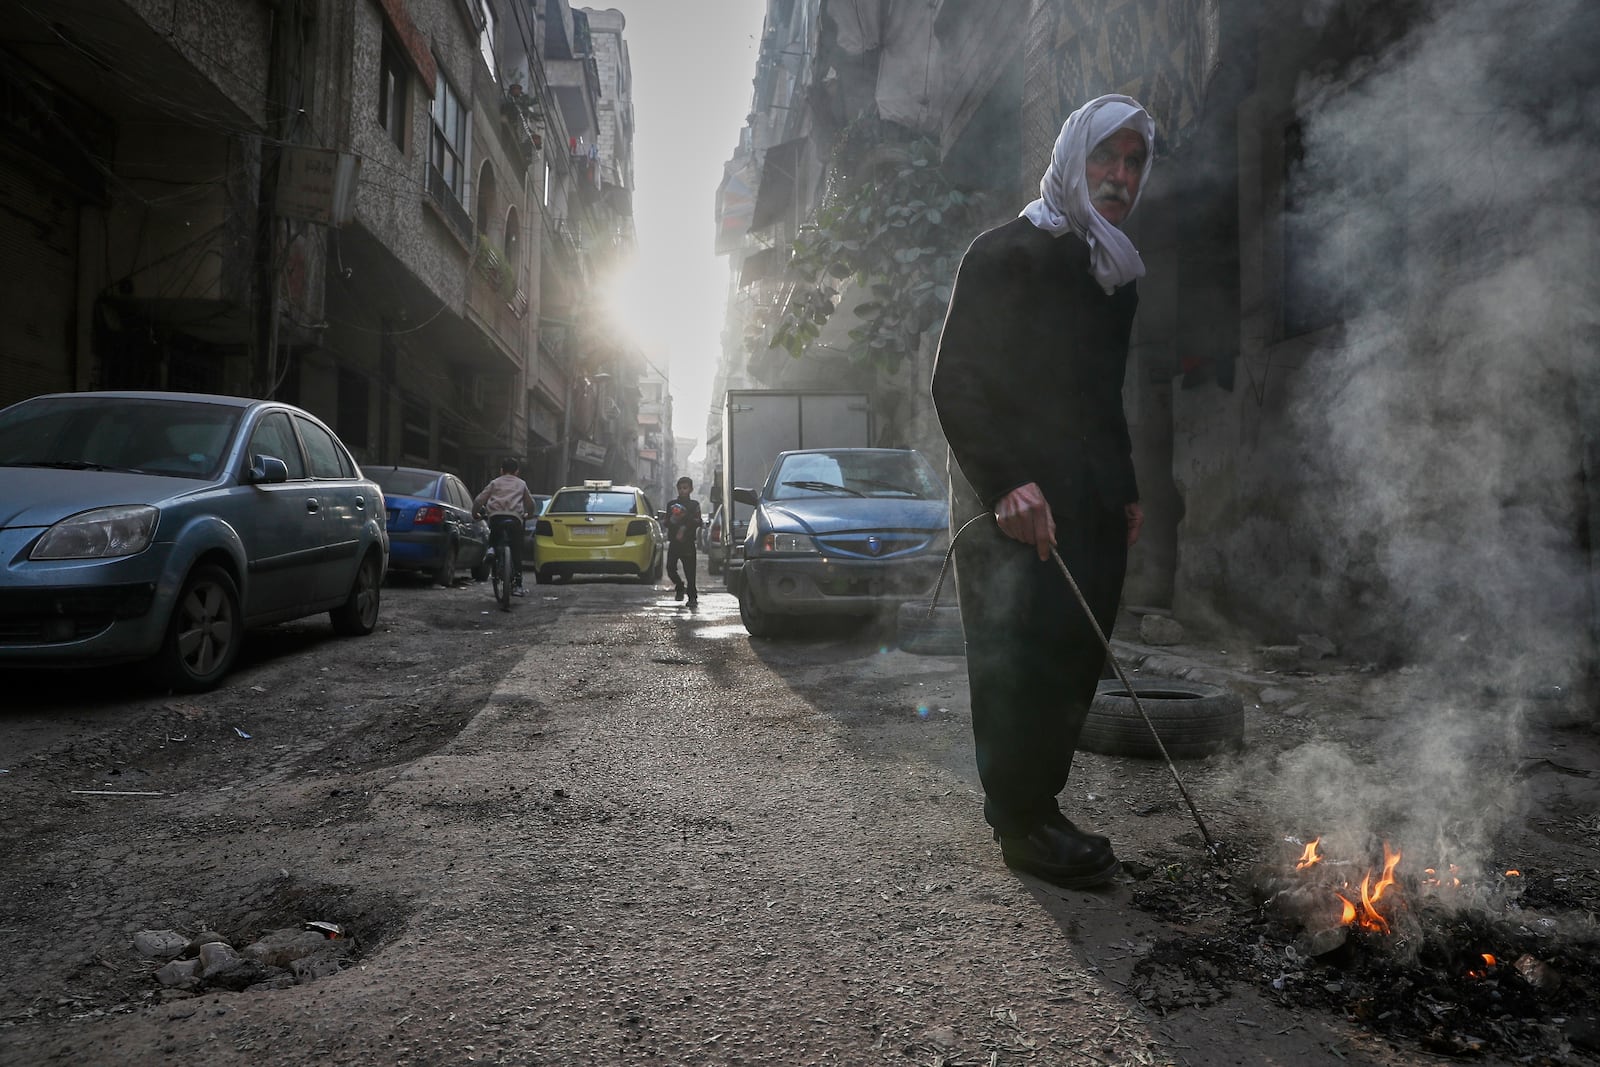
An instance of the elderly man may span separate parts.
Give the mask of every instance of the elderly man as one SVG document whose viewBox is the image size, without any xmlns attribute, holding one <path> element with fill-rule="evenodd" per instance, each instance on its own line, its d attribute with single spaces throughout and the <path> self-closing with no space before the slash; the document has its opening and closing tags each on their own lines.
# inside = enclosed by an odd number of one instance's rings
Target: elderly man
<svg viewBox="0 0 1600 1067">
<path fill-rule="evenodd" d="M 1150 169 L 1155 128 L 1152 118 L 1131 98 L 1113 94 L 1090 101 L 1065 121 L 1036 199 L 1014 220 L 977 236 L 963 258 L 942 332 L 932 383 L 933 400 L 952 455 L 952 512 L 956 523 L 990 511 L 997 521 L 974 523 L 956 545 L 957 582 L 966 643 L 977 762 L 985 794 L 985 811 L 1008 865 L 1070 889 L 1109 881 L 1119 866 L 1106 837 L 1079 829 L 1061 811 L 1056 798 L 1067 782 L 1075 747 L 1105 663 L 1104 648 L 1049 553 L 1054 545 L 1086 597 L 1103 632 L 1111 632 L 1128 556 L 1142 522 L 1121 391 L 1143 261 L 1120 227 L 1133 210 Z"/>
</svg>

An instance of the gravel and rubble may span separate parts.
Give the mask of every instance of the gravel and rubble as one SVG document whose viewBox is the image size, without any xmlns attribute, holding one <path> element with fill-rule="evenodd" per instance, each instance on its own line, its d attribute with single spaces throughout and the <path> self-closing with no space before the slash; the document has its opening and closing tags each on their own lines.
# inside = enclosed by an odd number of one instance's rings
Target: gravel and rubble
<svg viewBox="0 0 1600 1067">
<path fill-rule="evenodd" d="M 484 587 L 389 583 L 380 634 L 338 641 L 312 621 L 263 632 L 225 688 L 205 698 L 130 693 L 118 672 L 77 676 L 1 713 L 0 932 L 0 1061 L 11 1063 L 415 1064 L 826 1063 L 1004 1064 L 1314 1062 L 1415 1063 L 1419 1047 L 1324 1002 L 1293 1001 L 1235 964 L 1222 946 L 1250 945 L 1237 873 L 1282 846 L 1285 816 L 1272 782 L 1288 754 L 1336 749 L 1358 764 L 1383 750 L 1402 695 L 1394 673 L 1322 654 L 1302 635 L 1292 669 L 1261 659 L 1258 642 L 1116 643 L 1131 671 L 1224 685 L 1246 702 L 1247 750 L 1180 764 L 1189 789 L 1234 860 L 1216 868 L 1160 763 L 1080 754 L 1066 798 L 1073 816 L 1113 835 L 1127 873 L 1103 892 L 1064 892 L 1005 870 L 982 819 L 961 659 L 901 653 L 883 627 L 817 628 L 787 642 L 750 641 L 728 596 L 708 591 L 693 614 L 663 591 L 598 579 L 538 588 L 508 616 L 493 611 Z M 1594 909 L 1600 745 L 1588 725 L 1554 715 L 1529 721 L 1517 752 L 1484 754 L 1481 766 L 1514 771 L 1521 801 L 1501 839 L 1565 909 Z"/>
</svg>

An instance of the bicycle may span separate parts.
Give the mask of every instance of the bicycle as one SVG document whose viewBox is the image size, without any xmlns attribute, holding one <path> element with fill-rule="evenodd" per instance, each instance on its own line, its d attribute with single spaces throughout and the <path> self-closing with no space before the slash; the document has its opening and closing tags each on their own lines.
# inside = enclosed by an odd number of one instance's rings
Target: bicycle
<svg viewBox="0 0 1600 1067">
<path fill-rule="evenodd" d="M 502 611 L 509 611 L 516 580 L 519 576 L 515 572 L 515 562 L 511 550 L 510 539 L 513 523 L 519 521 L 511 517 L 497 516 L 501 521 L 491 520 L 491 550 L 494 557 L 491 573 L 493 593 Z"/>
</svg>

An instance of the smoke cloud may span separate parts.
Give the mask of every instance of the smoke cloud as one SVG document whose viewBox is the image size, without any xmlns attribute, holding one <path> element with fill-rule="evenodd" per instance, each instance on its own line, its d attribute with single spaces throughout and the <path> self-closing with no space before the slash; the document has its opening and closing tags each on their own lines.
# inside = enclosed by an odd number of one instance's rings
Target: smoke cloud
<svg viewBox="0 0 1600 1067">
<path fill-rule="evenodd" d="M 1301 160 L 1290 180 L 1288 233 L 1302 238 L 1301 313 L 1331 312 L 1333 341 L 1316 354 L 1293 417 L 1320 530 L 1327 600 L 1356 606 L 1365 629 L 1352 640 L 1394 649 L 1423 672 L 1402 677 L 1387 708 L 1395 742 L 1361 761 L 1323 746 L 1291 753 L 1280 769 L 1304 820 L 1400 829 L 1414 845 L 1454 859 L 1480 849 L 1517 801 L 1503 759 L 1517 752 L 1519 697 L 1578 681 L 1593 650 L 1586 466 L 1597 433 L 1600 214 L 1593 177 L 1600 169 L 1600 94 L 1591 68 L 1600 33 L 1592 0 L 1470 0 L 1439 5 L 1394 48 L 1335 80 L 1306 79 L 1301 88 Z"/>
</svg>

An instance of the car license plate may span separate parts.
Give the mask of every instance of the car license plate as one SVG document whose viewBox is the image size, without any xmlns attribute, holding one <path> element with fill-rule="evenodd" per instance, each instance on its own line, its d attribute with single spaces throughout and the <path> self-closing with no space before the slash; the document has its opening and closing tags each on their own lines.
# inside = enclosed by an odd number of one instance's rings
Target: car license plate
<svg viewBox="0 0 1600 1067">
<path fill-rule="evenodd" d="M 569 534 L 574 536 L 587 537 L 604 536 L 609 532 L 607 528 L 603 527 L 569 527 Z"/>
</svg>

